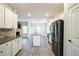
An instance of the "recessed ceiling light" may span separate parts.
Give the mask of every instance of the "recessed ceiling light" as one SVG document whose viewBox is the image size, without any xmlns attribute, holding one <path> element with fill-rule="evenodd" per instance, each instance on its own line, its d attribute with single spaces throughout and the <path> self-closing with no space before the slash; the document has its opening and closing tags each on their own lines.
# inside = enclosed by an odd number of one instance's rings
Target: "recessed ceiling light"
<svg viewBox="0 0 79 59">
<path fill-rule="evenodd" d="M 28 13 L 29 18 L 31 15 L 31 13 Z"/>
<path fill-rule="evenodd" d="M 48 17 L 49 15 L 49 13 L 44 14 Z"/>
</svg>

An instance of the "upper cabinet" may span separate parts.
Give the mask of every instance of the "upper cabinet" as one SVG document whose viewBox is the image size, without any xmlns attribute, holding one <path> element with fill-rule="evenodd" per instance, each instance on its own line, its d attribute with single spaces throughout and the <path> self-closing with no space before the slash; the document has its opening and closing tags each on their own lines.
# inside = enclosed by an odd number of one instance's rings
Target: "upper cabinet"
<svg viewBox="0 0 79 59">
<path fill-rule="evenodd" d="M 7 8 L 5 8 L 5 23 L 4 21 L 5 25 L 5 28 L 12 28 L 12 11 Z"/>
<path fill-rule="evenodd" d="M 1 4 L 0 7 L 0 28 L 4 28 L 4 8 Z"/>
<path fill-rule="evenodd" d="M 0 28 L 6 28 L 13 29 L 17 29 L 17 18 L 18 20 L 17 15 L 16 13 L 15 15 L 14 11 L 13 13 L 11 9 L 10 11 L 10 9 L 5 7 L 1 5 L 0 8 Z"/>
<path fill-rule="evenodd" d="M 13 13 L 12 18 L 12 27 L 16 29 L 17 29 L 17 21 L 18 17 L 17 14 Z"/>
</svg>

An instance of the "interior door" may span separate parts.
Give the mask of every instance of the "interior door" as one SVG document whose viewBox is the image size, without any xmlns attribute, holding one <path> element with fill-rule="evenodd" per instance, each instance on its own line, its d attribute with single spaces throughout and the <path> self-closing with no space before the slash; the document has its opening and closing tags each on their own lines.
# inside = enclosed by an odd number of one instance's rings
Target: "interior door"
<svg viewBox="0 0 79 59">
<path fill-rule="evenodd" d="M 69 14 L 68 12 L 69 16 L 68 23 L 69 21 L 68 26 L 68 55 L 71 56 L 79 56 L 79 4 L 74 4 L 72 7 L 68 8 Z"/>
</svg>

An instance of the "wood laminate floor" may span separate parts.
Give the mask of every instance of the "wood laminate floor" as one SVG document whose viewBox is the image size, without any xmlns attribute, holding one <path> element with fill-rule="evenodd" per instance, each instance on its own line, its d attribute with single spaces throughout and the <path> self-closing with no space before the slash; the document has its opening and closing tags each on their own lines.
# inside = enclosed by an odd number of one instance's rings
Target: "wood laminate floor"
<svg viewBox="0 0 79 59">
<path fill-rule="evenodd" d="M 46 37 L 41 37 L 41 46 L 36 47 L 32 45 L 32 39 L 23 38 L 23 45 L 21 46 L 23 46 L 21 51 L 16 55 L 18 56 L 54 56 L 53 51 L 52 53 L 51 47 L 48 43 L 47 39 L 44 38 Z"/>
</svg>

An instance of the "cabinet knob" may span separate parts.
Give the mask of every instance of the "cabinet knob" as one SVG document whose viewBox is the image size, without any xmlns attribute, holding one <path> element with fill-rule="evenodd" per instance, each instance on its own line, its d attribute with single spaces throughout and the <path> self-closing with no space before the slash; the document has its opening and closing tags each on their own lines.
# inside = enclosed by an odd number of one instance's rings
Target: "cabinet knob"
<svg viewBox="0 0 79 59">
<path fill-rule="evenodd" d="M 7 43 L 6 45 L 8 45 Z"/>
<path fill-rule="evenodd" d="M 0 53 L 3 53 L 3 51 L 0 51 Z"/>
</svg>

